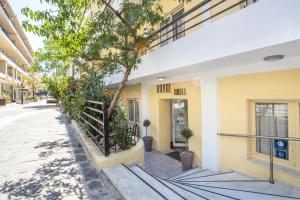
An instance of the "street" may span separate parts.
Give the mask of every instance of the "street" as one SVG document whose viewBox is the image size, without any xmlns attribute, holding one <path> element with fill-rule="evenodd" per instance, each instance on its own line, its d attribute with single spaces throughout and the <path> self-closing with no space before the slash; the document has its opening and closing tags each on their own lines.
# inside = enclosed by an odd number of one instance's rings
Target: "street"
<svg viewBox="0 0 300 200">
<path fill-rule="evenodd" d="M 74 132 L 61 113 L 60 108 L 54 105 L 48 105 L 43 102 L 31 103 L 23 106 L 19 105 L 10 105 L 0 108 L 0 199 L 115 199 L 116 195 L 112 188 L 107 185 L 101 176 L 88 160 Z"/>
</svg>

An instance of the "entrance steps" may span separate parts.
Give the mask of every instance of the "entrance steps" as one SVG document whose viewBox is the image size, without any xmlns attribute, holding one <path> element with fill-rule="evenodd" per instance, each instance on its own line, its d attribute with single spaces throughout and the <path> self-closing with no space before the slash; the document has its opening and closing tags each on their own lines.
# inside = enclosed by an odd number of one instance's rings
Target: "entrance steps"
<svg viewBox="0 0 300 200">
<path fill-rule="evenodd" d="M 151 174 L 138 165 L 133 165 L 129 166 L 125 165 L 120 165 L 115 167 L 103 169 L 103 172 L 108 178 L 119 192 L 124 199 L 133 200 L 158 200 L 162 199 L 179 200 L 192 200 L 205 199 L 209 200 L 218 199 L 224 200 L 222 199 L 267 199 L 271 200 L 276 199 L 280 200 L 287 199 L 300 199 L 300 193 L 298 188 L 279 183 L 271 184 L 264 180 L 259 180 L 231 171 L 218 173 L 208 170 L 197 168 L 184 172 L 168 178 L 161 178 Z"/>
</svg>

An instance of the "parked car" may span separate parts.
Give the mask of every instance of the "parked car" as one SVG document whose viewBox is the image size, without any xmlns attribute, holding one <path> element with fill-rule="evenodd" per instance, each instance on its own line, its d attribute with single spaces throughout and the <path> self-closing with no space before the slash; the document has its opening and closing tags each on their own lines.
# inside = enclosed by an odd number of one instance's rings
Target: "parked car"
<svg viewBox="0 0 300 200">
<path fill-rule="evenodd" d="M 46 103 L 48 104 L 52 103 L 53 104 L 57 104 L 57 99 L 56 99 L 52 96 L 51 95 L 47 95 L 47 98 Z"/>
</svg>

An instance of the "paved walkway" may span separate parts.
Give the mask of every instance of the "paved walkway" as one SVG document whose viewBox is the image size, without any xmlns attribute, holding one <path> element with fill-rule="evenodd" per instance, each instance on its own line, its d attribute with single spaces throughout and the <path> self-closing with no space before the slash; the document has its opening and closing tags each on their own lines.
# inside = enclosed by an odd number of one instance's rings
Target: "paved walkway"
<svg viewBox="0 0 300 200">
<path fill-rule="evenodd" d="M 0 108 L 0 199 L 102 199 L 120 199 L 115 190 L 91 164 L 84 153 L 76 135 L 73 132 L 72 128 L 65 121 L 58 107 L 41 102 L 28 104 L 24 106 L 16 105 Z"/>
<path fill-rule="evenodd" d="M 182 167 L 180 162 L 168 156 L 161 152 L 154 150 L 150 152 L 145 152 L 145 169 L 149 172 L 153 174 L 162 178 L 168 178 L 176 175 L 182 172 Z"/>
</svg>

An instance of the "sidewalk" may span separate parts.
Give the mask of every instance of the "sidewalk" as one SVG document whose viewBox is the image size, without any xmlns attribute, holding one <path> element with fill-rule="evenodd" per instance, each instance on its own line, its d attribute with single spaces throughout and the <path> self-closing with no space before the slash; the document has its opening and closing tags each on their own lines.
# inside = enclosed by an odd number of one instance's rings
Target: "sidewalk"
<svg viewBox="0 0 300 200">
<path fill-rule="evenodd" d="M 0 192 L 0 199 L 102 199 L 118 199 L 117 193 L 109 186 L 98 172 L 93 167 L 84 153 L 77 138 L 73 133 L 72 128 L 66 123 L 64 118 L 60 111 L 60 108 L 53 105 L 48 105 L 43 102 L 38 102 L 22 105 L 12 105 L 6 108 L 0 110 Z"/>
</svg>

